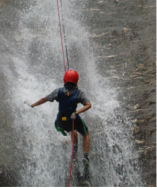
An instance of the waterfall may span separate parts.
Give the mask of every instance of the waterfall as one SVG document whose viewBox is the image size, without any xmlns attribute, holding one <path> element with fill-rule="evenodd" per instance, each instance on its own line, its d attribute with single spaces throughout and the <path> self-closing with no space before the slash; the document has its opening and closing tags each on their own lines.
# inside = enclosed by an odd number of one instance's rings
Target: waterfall
<svg viewBox="0 0 157 188">
<path fill-rule="evenodd" d="M 7 87 L 7 98 L 6 103 L 10 109 L 11 123 L 14 134 L 9 136 L 13 136 L 12 140 L 16 140 L 16 148 L 11 148 L 15 154 L 17 160 L 15 165 L 19 175 L 18 184 L 21 186 L 46 186 L 66 186 L 68 176 L 70 168 L 71 146 L 70 134 L 66 138 L 55 130 L 54 123 L 58 108 L 57 102 L 47 103 L 33 109 L 23 104 L 27 100 L 33 103 L 52 92 L 55 88 L 62 87 L 64 70 L 62 59 L 59 28 L 58 24 L 57 5 L 55 0 L 19 1 L 14 0 L 5 5 L 9 15 L 8 18 L 10 31 L 7 33 L 4 29 L 0 36 L 4 49 L 1 66 Z M 90 132 L 91 138 L 89 176 L 87 180 L 91 186 L 142 186 L 141 173 L 138 158 L 138 154 L 135 148 L 132 133 L 133 127 L 128 116 L 121 107 L 116 89 L 111 86 L 110 79 L 100 74 L 97 65 L 97 60 L 93 53 L 94 49 L 89 38 L 90 34 L 87 27 L 82 24 L 80 18 L 79 3 L 76 1 L 63 0 L 61 10 L 64 17 L 64 22 L 69 55 L 70 68 L 77 70 L 80 76 L 79 87 L 86 93 L 92 104 L 92 108 L 87 112 L 81 115 L 85 120 Z M 78 171 L 83 175 L 83 164 L 82 160 L 83 156 L 82 141 L 82 137 L 79 135 L 79 144 L 78 159 L 79 167 Z M 72 178 L 71 186 L 81 185 L 81 180 L 76 178 Z M 5 21 L 5 13 L 3 16 Z"/>
</svg>

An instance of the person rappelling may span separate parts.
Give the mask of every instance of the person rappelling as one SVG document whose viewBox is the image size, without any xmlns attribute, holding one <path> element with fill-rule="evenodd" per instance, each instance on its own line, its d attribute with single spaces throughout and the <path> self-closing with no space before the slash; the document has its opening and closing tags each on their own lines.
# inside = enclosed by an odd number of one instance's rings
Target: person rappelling
<svg viewBox="0 0 157 188">
<path fill-rule="evenodd" d="M 54 124 L 57 131 L 61 132 L 64 136 L 66 136 L 66 132 L 71 132 L 71 139 L 74 145 L 73 149 L 74 151 L 74 157 L 77 152 L 78 148 L 78 131 L 83 137 L 83 145 L 84 155 L 83 160 L 88 166 L 89 162 L 89 157 L 90 137 L 89 131 L 84 121 L 80 116 L 79 114 L 80 114 L 86 111 L 91 108 L 91 104 L 89 100 L 82 91 L 78 88 L 77 84 L 79 79 L 79 75 L 78 74 L 75 70 L 70 70 L 69 68 L 69 70 L 65 72 L 63 80 L 64 82 L 64 87 L 59 88 L 55 90 L 51 93 L 45 97 L 40 99 L 40 100 L 30 106 L 33 108 L 42 104 L 48 101 L 52 103 L 55 99 L 59 104 L 59 111 L 58 113 Z M 74 142 L 73 142 L 72 131 L 72 121 L 74 118 Z M 77 110 L 77 104 L 80 103 L 84 106 L 81 109 Z"/>
</svg>

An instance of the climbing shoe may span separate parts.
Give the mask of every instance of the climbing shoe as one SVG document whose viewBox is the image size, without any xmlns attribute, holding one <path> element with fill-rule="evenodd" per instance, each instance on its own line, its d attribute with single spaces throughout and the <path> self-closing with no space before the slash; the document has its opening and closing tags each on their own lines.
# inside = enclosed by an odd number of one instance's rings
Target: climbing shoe
<svg viewBox="0 0 157 188">
<path fill-rule="evenodd" d="M 89 160 L 88 153 L 84 153 L 84 156 L 83 160 L 84 164 L 89 166 Z"/>
<path fill-rule="evenodd" d="M 73 149 L 73 150 L 75 154 L 78 150 L 78 145 L 76 144 L 74 144 Z"/>
</svg>

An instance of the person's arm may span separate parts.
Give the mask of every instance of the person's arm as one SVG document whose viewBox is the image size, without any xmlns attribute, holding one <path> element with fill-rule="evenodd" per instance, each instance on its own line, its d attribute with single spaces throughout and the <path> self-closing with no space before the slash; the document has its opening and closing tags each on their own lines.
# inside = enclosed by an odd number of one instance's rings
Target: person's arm
<svg viewBox="0 0 157 188">
<path fill-rule="evenodd" d="M 91 103 L 89 102 L 87 102 L 84 107 L 83 107 L 79 110 L 75 112 L 75 114 L 79 114 L 86 111 L 91 108 Z"/>
<path fill-rule="evenodd" d="M 35 108 L 33 107 L 38 106 L 48 101 L 46 97 L 45 97 L 41 99 L 35 103 L 30 106 L 33 108 Z"/>
</svg>

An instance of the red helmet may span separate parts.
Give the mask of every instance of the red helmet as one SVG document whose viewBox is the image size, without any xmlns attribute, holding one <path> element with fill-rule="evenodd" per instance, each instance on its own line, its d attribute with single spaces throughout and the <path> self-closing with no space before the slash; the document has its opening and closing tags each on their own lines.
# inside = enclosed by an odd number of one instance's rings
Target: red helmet
<svg viewBox="0 0 157 188">
<path fill-rule="evenodd" d="M 70 68 L 67 72 L 66 70 L 63 80 L 65 85 L 67 82 L 71 82 L 77 84 L 79 77 L 78 73 L 74 70 L 70 70 Z"/>
</svg>

